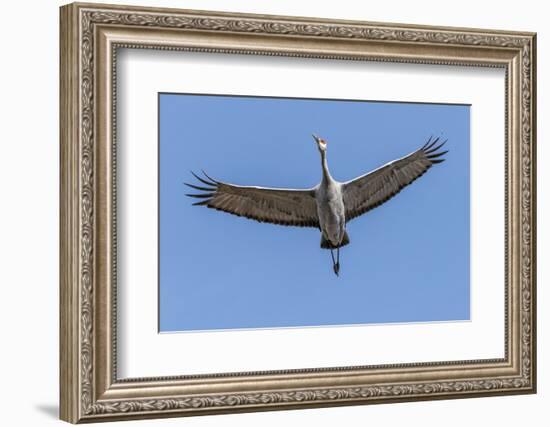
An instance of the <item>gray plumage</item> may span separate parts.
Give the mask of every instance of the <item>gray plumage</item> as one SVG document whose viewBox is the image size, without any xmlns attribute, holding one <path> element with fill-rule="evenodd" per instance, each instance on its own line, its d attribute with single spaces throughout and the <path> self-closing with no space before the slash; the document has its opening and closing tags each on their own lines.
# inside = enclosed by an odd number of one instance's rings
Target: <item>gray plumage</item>
<svg viewBox="0 0 550 427">
<path fill-rule="evenodd" d="M 322 179 L 318 185 L 309 189 L 291 189 L 233 185 L 213 179 L 204 172 L 204 178 L 192 173 L 201 185 L 185 184 L 201 193 L 186 195 L 191 197 L 203 199 L 193 204 L 211 208 L 263 222 L 282 225 L 319 228 L 321 232 L 321 247 L 331 250 L 334 272 L 339 275 L 339 248 L 349 243 L 349 238 L 345 229 L 346 223 L 376 207 L 388 200 L 425 173 L 433 165 L 444 161 L 442 157 L 448 151 L 439 151 L 446 141 L 439 144 L 439 138 L 434 139 L 430 138 L 421 148 L 400 159 L 396 160 L 347 182 L 337 182 L 330 174 L 326 158 L 327 142 L 321 138 L 313 135 L 321 155 Z M 333 254 L 333 249 L 337 250 L 336 260 Z"/>
</svg>

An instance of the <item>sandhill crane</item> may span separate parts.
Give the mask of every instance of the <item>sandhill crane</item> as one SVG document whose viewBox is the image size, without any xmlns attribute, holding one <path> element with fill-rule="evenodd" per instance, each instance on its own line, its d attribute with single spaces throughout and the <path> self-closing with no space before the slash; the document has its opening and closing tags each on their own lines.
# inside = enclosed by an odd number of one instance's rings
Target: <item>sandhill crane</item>
<svg viewBox="0 0 550 427">
<path fill-rule="evenodd" d="M 404 157 L 391 162 L 379 168 L 346 182 L 338 182 L 330 174 L 327 162 L 327 141 L 312 134 L 321 156 L 322 180 L 317 186 L 307 189 L 268 188 L 264 187 L 235 185 L 213 179 L 203 171 L 204 177 L 199 176 L 192 172 L 193 176 L 205 186 L 185 183 L 189 187 L 202 192 L 198 194 L 187 194 L 187 196 L 204 199 L 192 204 L 211 208 L 263 222 L 288 226 L 311 227 L 319 228 L 321 232 L 321 248 L 330 249 L 334 272 L 338 277 L 340 268 L 340 248 L 350 242 L 346 229 L 346 223 L 385 202 L 425 173 L 432 165 L 445 161 L 440 157 L 449 151 L 439 151 L 446 141 L 439 144 L 439 138 L 432 140 L 432 137 L 419 149 Z"/>
</svg>

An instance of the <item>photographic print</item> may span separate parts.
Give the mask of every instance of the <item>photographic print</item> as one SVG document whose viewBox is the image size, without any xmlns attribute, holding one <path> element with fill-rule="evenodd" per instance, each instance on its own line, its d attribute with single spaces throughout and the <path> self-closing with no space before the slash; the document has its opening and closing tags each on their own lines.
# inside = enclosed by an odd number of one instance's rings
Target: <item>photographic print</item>
<svg viewBox="0 0 550 427">
<path fill-rule="evenodd" d="M 451 104 L 174 93 L 159 93 L 159 332 L 174 332 L 292 327 L 309 327 L 417 322 L 470 321 L 470 105 Z"/>
<path fill-rule="evenodd" d="M 60 9 L 60 419 L 76 423 L 519 394 L 536 393 L 536 33 L 529 32 L 246 14 L 239 13 L 74 3 Z"/>
</svg>

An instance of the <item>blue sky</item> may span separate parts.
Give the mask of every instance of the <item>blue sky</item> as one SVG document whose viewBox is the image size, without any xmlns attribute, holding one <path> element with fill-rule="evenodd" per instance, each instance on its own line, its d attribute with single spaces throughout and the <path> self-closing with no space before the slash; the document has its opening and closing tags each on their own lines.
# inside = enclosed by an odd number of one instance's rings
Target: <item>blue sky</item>
<svg viewBox="0 0 550 427">
<path fill-rule="evenodd" d="M 159 328 L 161 332 L 245 328 L 267 328 L 402 322 L 468 320 L 470 315 L 470 192 L 470 106 L 460 105 L 370 102 L 171 94 L 159 94 L 159 149 L 160 161 Z M 321 179 L 320 158 L 311 133 L 316 133 L 328 141 L 328 162 L 333 177 L 343 182 L 416 150 L 432 135 L 448 138 L 446 159 L 385 204 L 348 223 L 351 244 L 342 249 L 340 278 L 334 275 L 329 251 L 319 248 L 319 229 L 287 227 L 261 223 L 202 207 L 193 206 L 183 182 L 194 182 L 189 170 L 203 169 L 216 179 L 236 184 L 299 188 L 313 188 Z"/>
</svg>

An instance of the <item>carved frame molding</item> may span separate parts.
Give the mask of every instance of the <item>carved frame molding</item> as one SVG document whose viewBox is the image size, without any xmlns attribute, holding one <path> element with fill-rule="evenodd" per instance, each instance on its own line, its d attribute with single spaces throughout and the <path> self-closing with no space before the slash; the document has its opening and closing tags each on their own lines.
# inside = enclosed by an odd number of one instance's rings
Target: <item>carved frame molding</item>
<svg viewBox="0 0 550 427">
<path fill-rule="evenodd" d="M 337 405 L 536 392 L 535 292 L 535 197 L 535 33 L 524 33 L 300 18 L 85 4 L 73 4 L 61 7 L 61 216 L 60 345 L 61 419 L 76 422 Z M 506 169 L 507 225 L 506 233 L 507 251 L 506 356 L 503 360 L 465 361 L 373 367 L 360 367 L 214 375 L 201 377 L 147 378 L 125 381 L 116 379 L 116 184 L 113 177 L 116 170 L 115 130 L 116 126 L 116 49 L 121 47 L 311 57 L 320 58 L 505 67 L 507 74 L 507 165 Z M 196 384 L 210 387 L 207 392 L 196 392 Z M 265 378 L 274 379 L 266 385 Z"/>
</svg>

